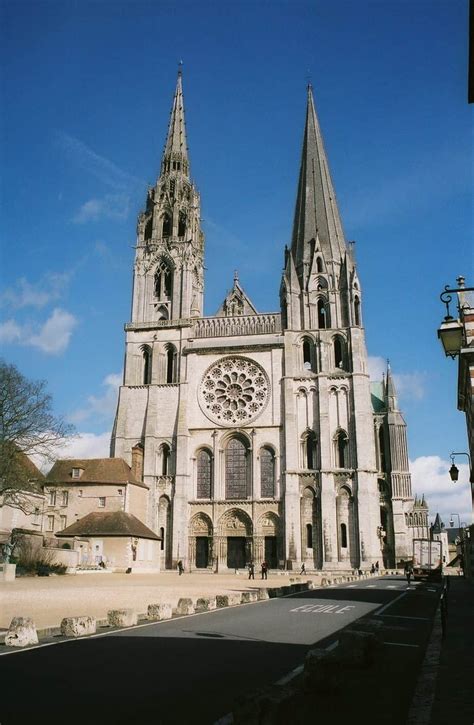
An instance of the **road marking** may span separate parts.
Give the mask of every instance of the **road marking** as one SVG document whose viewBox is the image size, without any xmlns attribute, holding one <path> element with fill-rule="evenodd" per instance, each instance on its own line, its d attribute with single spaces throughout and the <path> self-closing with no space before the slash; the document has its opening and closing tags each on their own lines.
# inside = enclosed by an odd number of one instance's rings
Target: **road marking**
<svg viewBox="0 0 474 725">
<path fill-rule="evenodd" d="M 386 645 L 395 646 L 408 647 L 415 648 L 419 648 L 420 645 L 414 644 L 401 643 L 393 642 L 385 642 L 382 644 Z"/>
<path fill-rule="evenodd" d="M 376 585 L 368 585 L 364 588 L 376 588 Z"/>
<path fill-rule="evenodd" d="M 347 588 L 355 588 L 358 586 L 355 584 L 350 584 L 352 585 L 348 585 Z"/>
<path fill-rule="evenodd" d="M 399 618 L 413 620 L 426 621 L 430 621 L 430 618 L 426 617 L 416 617 L 404 615 L 389 615 L 391 614 L 385 615 L 380 615 L 380 614 L 377 616 L 382 616 L 385 618 Z"/>
<path fill-rule="evenodd" d="M 373 615 L 379 616 L 388 608 L 403 597 L 406 596 L 406 591 L 405 591 L 400 594 L 400 595 L 390 602 L 389 602 L 380 609 L 375 611 Z"/>
<path fill-rule="evenodd" d="M 328 604 L 310 604 L 308 605 L 303 605 L 294 609 L 290 610 L 290 612 L 295 613 L 314 613 L 337 614 L 342 614 L 347 611 L 355 608 L 355 605 L 349 605 L 342 607 L 338 604 L 326 605 Z"/>
</svg>

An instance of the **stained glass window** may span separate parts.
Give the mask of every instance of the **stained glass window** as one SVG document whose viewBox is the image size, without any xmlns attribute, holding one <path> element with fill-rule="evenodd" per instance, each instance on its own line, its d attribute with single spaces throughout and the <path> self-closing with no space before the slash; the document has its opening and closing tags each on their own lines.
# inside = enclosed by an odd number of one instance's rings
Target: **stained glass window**
<svg viewBox="0 0 474 725">
<path fill-rule="evenodd" d="M 235 437 L 229 443 L 226 449 L 225 458 L 226 486 L 226 499 L 243 499 L 247 498 L 247 452 L 243 443 Z"/>
<path fill-rule="evenodd" d="M 275 494 L 275 461 L 273 452 L 270 449 L 264 448 L 260 450 L 260 462 L 261 484 L 261 494 L 262 498 L 273 498 Z"/>
<path fill-rule="evenodd" d="M 197 498 L 202 498 L 207 499 L 211 498 L 212 463 L 210 452 L 203 450 L 198 452 L 197 461 Z"/>
</svg>

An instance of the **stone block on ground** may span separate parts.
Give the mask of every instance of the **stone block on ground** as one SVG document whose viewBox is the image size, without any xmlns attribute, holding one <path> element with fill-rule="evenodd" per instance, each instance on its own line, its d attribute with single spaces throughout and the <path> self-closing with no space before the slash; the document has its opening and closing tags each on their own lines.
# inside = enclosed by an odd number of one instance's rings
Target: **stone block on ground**
<svg viewBox="0 0 474 725">
<path fill-rule="evenodd" d="M 127 608 L 123 609 L 109 610 L 107 616 L 108 622 L 110 626 L 117 627 L 126 627 L 133 626 L 137 624 L 138 620 L 137 612 L 132 609 Z"/>
<path fill-rule="evenodd" d="M 270 588 L 267 590 L 270 598 L 275 598 L 281 596 L 281 589 L 279 586 L 278 588 L 272 587 L 274 588 Z"/>
<path fill-rule="evenodd" d="M 68 637 L 79 637 L 96 633 L 96 620 L 94 617 L 86 616 L 76 616 L 74 617 L 68 617 L 62 619 L 60 627 L 62 635 Z"/>
<path fill-rule="evenodd" d="M 7 633 L 5 637 L 5 645 L 12 647 L 24 647 L 29 645 L 38 644 L 38 637 L 35 624 L 31 618 L 21 617 L 14 617 L 11 622 Z"/>
<path fill-rule="evenodd" d="M 334 654 L 323 649 L 314 648 L 308 651 L 304 662 L 303 683 L 303 689 L 307 692 L 325 694 L 336 692 L 340 686 L 341 678 L 341 662 Z"/>
<path fill-rule="evenodd" d="M 243 604 L 257 601 L 258 597 L 258 595 L 256 591 L 246 591 L 241 593 L 241 603 Z"/>
<path fill-rule="evenodd" d="M 216 609 L 216 596 L 211 596 L 209 597 L 201 597 L 197 599 L 195 606 L 195 612 L 202 612 L 211 611 Z"/>
<path fill-rule="evenodd" d="M 241 602 L 241 595 L 238 593 L 232 593 L 224 595 L 216 595 L 216 606 L 219 608 L 223 607 L 239 605 Z"/>
<path fill-rule="evenodd" d="M 177 605 L 176 611 L 178 615 L 189 615 L 195 613 L 195 608 L 193 600 L 190 598 L 180 598 Z"/>
<path fill-rule="evenodd" d="M 306 589 L 309 590 L 314 590 L 315 586 L 314 582 L 312 580 L 308 580 L 306 583 Z"/>
<path fill-rule="evenodd" d="M 269 598 L 269 594 L 267 589 L 265 588 L 260 588 L 257 593 L 258 602 L 259 601 L 268 600 Z"/>
<path fill-rule="evenodd" d="M 157 603 L 148 605 L 147 612 L 147 618 L 153 621 L 157 621 L 169 619 L 172 617 L 172 608 L 171 604 L 165 603 Z"/>
<path fill-rule="evenodd" d="M 376 633 L 351 630 L 346 630 L 340 633 L 339 640 L 339 646 L 336 651 L 339 658 L 344 666 L 358 668 L 366 668 L 371 666 L 375 661 L 382 648 L 380 637 Z"/>
</svg>

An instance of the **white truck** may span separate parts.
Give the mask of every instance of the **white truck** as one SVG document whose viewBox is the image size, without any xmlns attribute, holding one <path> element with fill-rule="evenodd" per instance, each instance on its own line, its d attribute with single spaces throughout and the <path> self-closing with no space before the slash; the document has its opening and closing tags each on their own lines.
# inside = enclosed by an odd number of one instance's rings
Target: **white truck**
<svg viewBox="0 0 474 725">
<path fill-rule="evenodd" d="M 429 579 L 436 580 L 440 580 L 442 575 L 442 541 L 418 538 L 413 540 L 413 575 L 415 580 Z"/>
</svg>

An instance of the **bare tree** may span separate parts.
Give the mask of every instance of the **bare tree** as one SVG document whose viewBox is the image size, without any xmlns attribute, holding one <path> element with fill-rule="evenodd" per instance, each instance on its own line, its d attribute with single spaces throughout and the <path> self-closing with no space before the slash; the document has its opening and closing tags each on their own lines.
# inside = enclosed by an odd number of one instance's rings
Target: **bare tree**
<svg viewBox="0 0 474 725">
<path fill-rule="evenodd" d="M 52 398 L 46 391 L 46 381 L 31 381 L 25 378 L 16 367 L 0 359 L 0 506 L 9 505 L 28 511 L 31 505 L 28 494 L 41 492 L 41 482 L 38 478 L 38 470 L 29 457 L 33 455 L 41 456 L 45 460 L 54 460 L 58 446 L 75 431 L 72 426 L 59 417 L 54 416 L 51 410 Z"/>
</svg>

